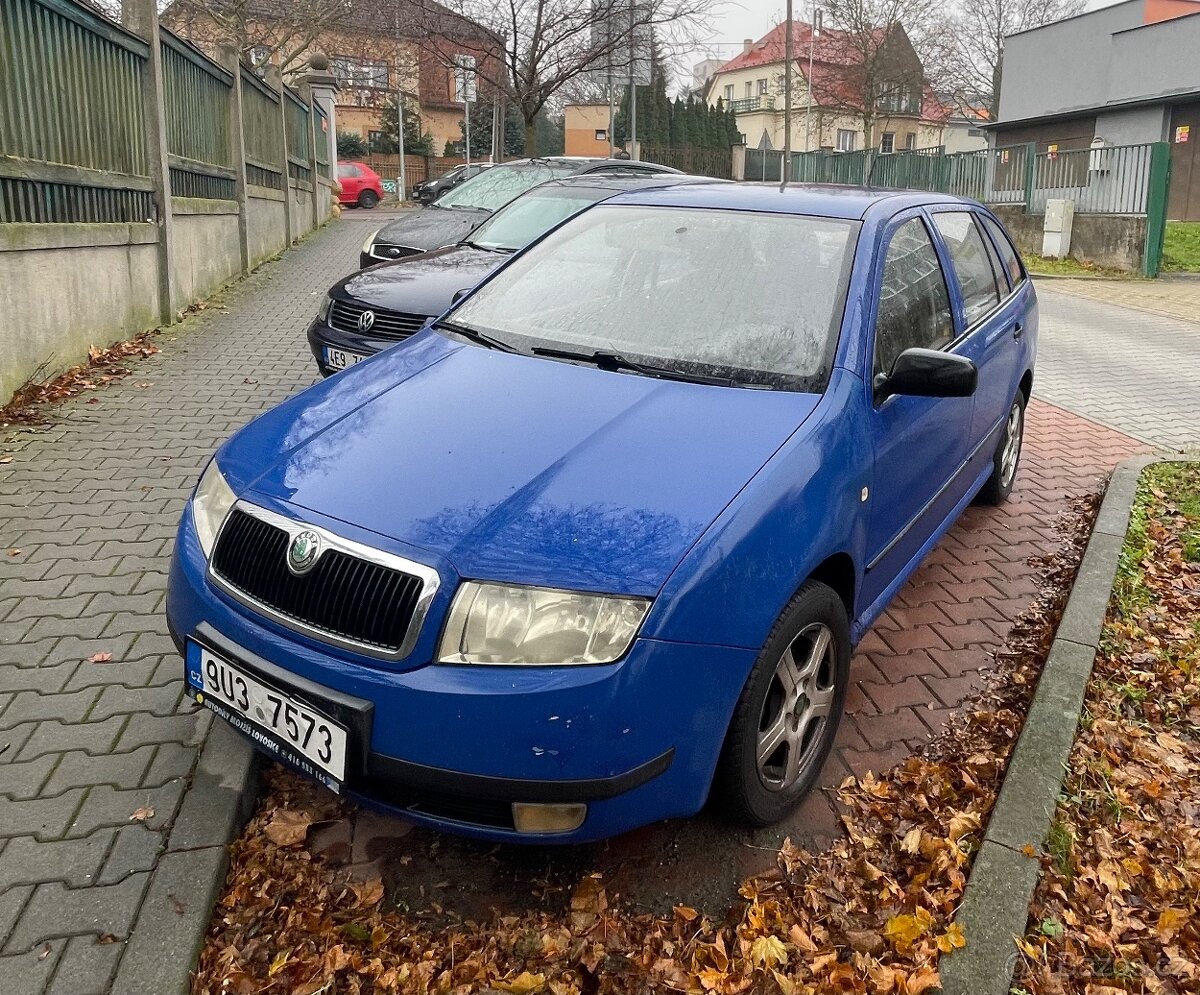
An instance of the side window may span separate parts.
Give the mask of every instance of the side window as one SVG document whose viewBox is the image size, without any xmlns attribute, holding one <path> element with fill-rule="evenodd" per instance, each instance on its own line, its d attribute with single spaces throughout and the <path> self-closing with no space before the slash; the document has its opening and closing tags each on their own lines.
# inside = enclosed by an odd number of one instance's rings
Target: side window
<svg viewBox="0 0 1200 995">
<path fill-rule="evenodd" d="M 996 306 L 1000 298 L 995 274 L 985 248 L 982 237 L 969 212 L 961 211 L 935 212 L 933 218 L 947 245 L 964 302 L 966 322 L 969 326 Z"/>
<path fill-rule="evenodd" d="M 1019 257 L 1012 243 L 1007 234 L 998 224 L 988 217 L 982 217 L 982 221 L 998 251 L 1005 270 L 1014 289 L 1024 278 L 1025 274 Z"/>
<path fill-rule="evenodd" d="M 909 347 L 941 348 L 954 339 L 954 330 L 947 284 L 933 243 L 922 219 L 913 218 L 899 226 L 893 234 L 886 251 L 875 335 L 874 371 L 876 375 L 890 371 L 898 355 Z"/>
<path fill-rule="evenodd" d="M 339 178 L 355 178 L 360 175 L 360 171 L 358 167 L 347 163 L 340 163 L 338 166 L 338 174 Z"/>
</svg>

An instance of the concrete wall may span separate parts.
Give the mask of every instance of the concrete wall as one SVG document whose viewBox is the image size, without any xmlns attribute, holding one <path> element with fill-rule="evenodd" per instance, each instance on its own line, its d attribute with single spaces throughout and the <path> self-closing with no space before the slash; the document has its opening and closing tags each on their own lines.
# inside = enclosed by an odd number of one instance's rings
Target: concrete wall
<svg viewBox="0 0 1200 995">
<path fill-rule="evenodd" d="M 1074 214 L 1070 257 L 1077 261 L 1112 269 L 1141 272 L 1146 234 L 1146 218 L 1137 216 L 1086 214 Z M 991 205 L 992 209 L 1009 230 L 1023 255 L 1032 256 L 1041 255 L 1043 238 L 1044 214 L 1026 213 L 1021 206 Z"/>
<path fill-rule="evenodd" d="M 157 230 L 153 224 L 0 224 L 0 286 L 4 288 L 4 307 L 0 313 L 0 406 L 31 376 L 42 377 L 84 360 L 91 344 L 105 345 L 157 324 L 158 291 Z"/>
<path fill-rule="evenodd" d="M 159 228 L 146 224 L 0 224 L 0 283 L 5 305 L 0 310 L 0 406 L 31 376 L 43 378 L 85 361 L 90 345 L 107 345 L 158 325 Z M 179 310 L 215 292 L 243 273 L 237 202 L 173 198 L 170 236 L 172 302 Z M 286 202 L 283 192 L 251 186 L 245 203 L 251 268 L 288 247 L 283 217 L 290 206 L 295 236 L 313 230 L 313 190 L 295 187 Z M 319 179 L 317 211 L 321 224 L 332 215 L 331 185 Z"/>
<path fill-rule="evenodd" d="M 174 223 L 171 232 L 173 263 L 171 278 L 172 300 L 186 304 L 209 295 L 227 284 L 241 273 L 238 218 L 238 206 L 235 201 L 203 200 L 173 198 Z"/>
</svg>

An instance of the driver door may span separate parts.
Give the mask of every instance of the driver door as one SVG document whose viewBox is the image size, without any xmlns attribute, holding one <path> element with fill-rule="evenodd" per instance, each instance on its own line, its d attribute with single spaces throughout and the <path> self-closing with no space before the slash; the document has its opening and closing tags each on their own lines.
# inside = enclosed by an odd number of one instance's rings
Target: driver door
<svg viewBox="0 0 1200 995">
<path fill-rule="evenodd" d="M 943 398 L 893 395 L 880 400 L 872 385 L 889 372 L 898 354 L 911 347 L 957 351 L 955 322 L 947 280 L 924 214 L 919 211 L 900 215 L 885 232 L 872 341 L 873 345 L 868 421 L 875 457 L 872 493 L 868 497 L 867 560 L 863 584 L 864 604 L 873 604 L 889 587 L 938 527 L 961 497 L 959 469 L 966 455 L 973 413 L 973 397 Z"/>
</svg>

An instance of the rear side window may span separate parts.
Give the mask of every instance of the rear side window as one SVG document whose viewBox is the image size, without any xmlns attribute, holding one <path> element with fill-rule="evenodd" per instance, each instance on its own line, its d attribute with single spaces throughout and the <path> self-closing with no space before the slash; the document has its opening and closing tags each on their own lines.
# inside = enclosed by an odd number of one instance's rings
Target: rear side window
<svg viewBox="0 0 1200 995">
<path fill-rule="evenodd" d="M 968 327 L 999 304 L 1000 297 L 994 272 L 979 230 L 969 212 L 952 211 L 933 214 L 934 220 L 947 245 L 964 302 L 966 323 Z"/>
<path fill-rule="evenodd" d="M 355 178 L 361 175 L 361 171 L 357 166 L 346 163 L 340 163 L 338 166 L 338 176 L 341 178 Z"/>
<path fill-rule="evenodd" d="M 932 241 L 923 221 L 919 218 L 913 218 L 899 226 L 893 234 L 886 252 L 876 328 L 874 373 L 888 373 L 900 353 L 909 348 L 942 348 L 955 338 L 947 284 Z"/>
<path fill-rule="evenodd" d="M 995 222 L 991 218 L 983 217 L 981 219 L 999 253 L 1002 263 L 1008 274 L 1011 285 L 1014 289 L 1024 279 L 1024 271 L 1018 255 L 1006 232 Z"/>
</svg>

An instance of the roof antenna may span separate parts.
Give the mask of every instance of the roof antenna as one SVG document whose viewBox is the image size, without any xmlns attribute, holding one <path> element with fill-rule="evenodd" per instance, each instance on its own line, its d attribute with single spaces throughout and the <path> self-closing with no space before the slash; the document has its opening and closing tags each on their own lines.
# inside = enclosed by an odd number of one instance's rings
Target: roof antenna
<svg viewBox="0 0 1200 995">
<path fill-rule="evenodd" d="M 786 187 L 790 176 L 792 163 L 791 142 L 791 126 L 793 51 L 793 0 L 787 0 L 786 7 L 784 90 L 784 152 L 782 164 L 780 189 L 781 193 Z"/>
</svg>

